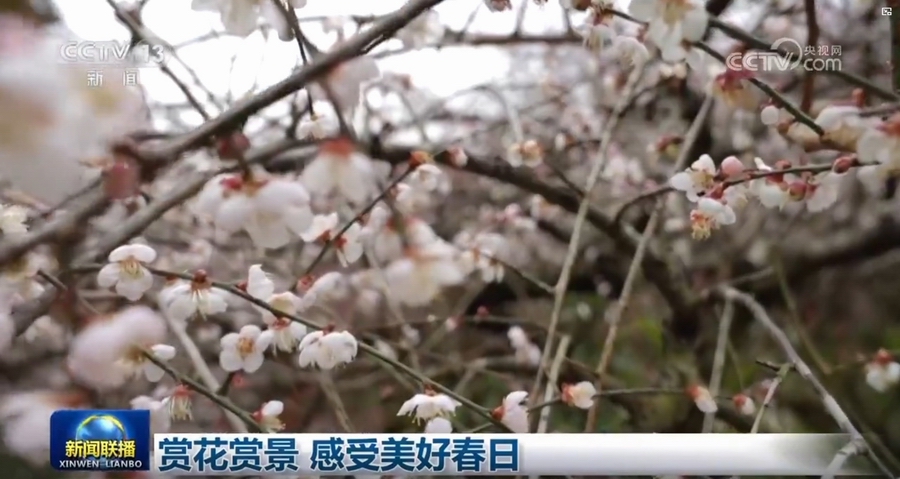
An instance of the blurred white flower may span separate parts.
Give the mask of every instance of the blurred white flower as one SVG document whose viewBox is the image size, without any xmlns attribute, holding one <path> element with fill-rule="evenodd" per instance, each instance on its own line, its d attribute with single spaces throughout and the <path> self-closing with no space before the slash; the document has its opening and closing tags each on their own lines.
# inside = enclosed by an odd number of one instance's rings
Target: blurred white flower
<svg viewBox="0 0 900 479">
<path fill-rule="evenodd" d="M 424 428 L 424 434 L 448 434 L 453 432 L 453 428 L 452 424 L 448 419 L 441 417 L 435 417 L 427 422 Z"/>
<path fill-rule="evenodd" d="M 448 417 L 453 415 L 460 403 L 452 398 L 444 394 L 438 393 L 431 389 L 427 389 L 424 393 L 416 394 L 410 399 L 404 402 L 398 412 L 396 416 L 402 416 L 406 415 L 413 416 L 416 422 L 427 421 L 437 417 Z"/>
<path fill-rule="evenodd" d="M 744 394 L 736 394 L 732 399 L 735 407 L 741 414 L 745 415 L 750 416 L 754 415 L 756 411 L 756 407 L 755 403 L 752 398 Z"/>
<path fill-rule="evenodd" d="M 339 130 L 340 124 L 339 120 L 333 109 L 325 107 L 320 107 L 307 119 L 302 121 L 298 126 L 298 131 L 297 136 L 302 138 L 309 137 L 320 139 L 336 135 Z"/>
<path fill-rule="evenodd" d="M 350 362 L 356 357 L 358 349 L 358 342 L 352 334 L 346 331 L 339 332 L 322 330 L 309 333 L 303 339 L 298 347 L 299 351 L 298 361 L 301 368 L 312 366 L 324 370 L 330 370 L 336 367 Z"/>
<path fill-rule="evenodd" d="M 171 428 L 171 419 L 167 405 L 164 401 L 155 399 L 148 396 L 139 396 L 132 399 L 130 403 L 132 409 L 150 410 L 150 426 L 152 434 L 164 434 L 170 432 Z"/>
<path fill-rule="evenodd" d="M 567 384 L 562 387 L 562 400 L 565 404 L 582 409 L 588 409 L 592 407 L 594 403 L 594 396 L 598 393 L 593 383 L 589 381 L 583 381 L 576 384 Z"/>
<path fill-rule="evenodd" d="M 544 153 L 543 148 L 536 140 L 526 140 L 520 143 L 516 142 L 508 145 L 506 159 L 508 163 L 514 167 L 524 166 L 533 168 L 543 163 L 544 159 Z"/>
<path fill-rule="evenodd" d="M 50 433 L 50 418 L 53 413 L 61 409 L 72 409 L 88 407 L 87 398 L 79 394 L 68 394 L 56 392 L 42 391 L 38 392 L 20 392 L 7 395 L 0 402 L 0 420 L 3 424 L 3 443 L 13 453 L 25 459 L 34 465 L 39 466 L 49 463 Z"/>
<path fill-rule="evenodd" d="M 277 31 L 279 37 L 283 42 L 293 39 L 289 25 L 280 9 L 273 4 L 271 0 L 192 0 L 191 7 L 194 11 L 205 12 L 214 12 L 218 13 L 226 33 L 243 37 L 247 37 L 257 29 L 258 19 L 262 16 L 269 25 Z M 279 0 L 287 8 L 295 9 L 305 7 L 307 0 Z"/>
<path fill-rule="evenodd" d="M 466 275 L 464 270 L 460 266 L 458 259 L 458 251 L 452 246 L 442 240 L 437 240 L 417 248 L 411 248 L 404 257 L 393 262 L 384 270 L 387 282 L 391 287 L 391 296 L 402 304 L 413 306 L 422 306 L 433 300 L 441 291 L 444 287 L 456 285 L 465 281 Z"/>
<path fill-rule="evenodd" d="M 854 106 L 835 105 L 831 105 L 822 109 L 814 122 L 823 129 L 825 133 L 822 137 L 822 141 L 830 141 L 843 146 L 855 147 L 857 142 L 871 124 L 870 122 L 860 116 L 860 109 Z"/>
<path fill-rule="evenodd" d="M 811 212 L 821 212 L 835 204 L 839 198 L 841 175 L 831 172 L 825 172 L 806 179 L 805 184 L 802 190 L 802 198 L 805 202 L 807 210 Z"/>
<path fill-rule="evenodd" d="M 883 349 L 878 351 L 873 360 L 866 364 L 866 383 L 875 390 L 883 393 L 895 385 L 900 381 L 900 365 L 894 360 L 892 355 L 887 351 Z"/>
<path fill-rule="evenodd" d="M 632 0 L 629 4 L 629 13 L 639 20 L 649 22 L 647 35 L 662 50 L 673 46 L 678 47 L 684 42 L 695 42 L 701 40 L 706 31 L 709 20 L 709 16 L 702 2 L 695 0 Z"/>
<path fill-rule="evenodd" d="M 245 325 L 236 333 L 229 333 L 222 337 L 220 341 L 221 350 L 219 357 L 220 366 L 227 372 L 234 372 L 243 371 L 247 373 L 252 373 L 256 371 L 263 365 L 265 350 L 273 343 L 273 333 L 265 331 L 254 325 Z"/>
<path fill-rule="evenodd" d="M 765 125 L 774 127 L 783 121 L 789 118 L 789 114 L 782 109 L 779 108 L 774 105 L 767 105 L 761 110 L 760 115 L 761 122 Z"/>
<path fill-rule="evenodd" d="M 382 73 L 375 59 L 369 56 L 359 56 L 340 64 L 329 72 L 323 81 L 329 87 L 346 118 L 353 118 L 353 113 L 360 103 L 363 89 L 381 77 Z M 328 96 L 320 84 L 315 84 L 310 87 L 315 98 L 328 100 Z"/>
<path fill-rule="evenodd" d="M 116 293 L 132 301 L 138 301 L 153 285 L 153 275 L 143 266 L 155 261 L 157 257 L 156 251 L 150 246 L 138 243 L 119 246 L 110 253 L 108 257 L 109 263 L 98 272 L 97 281 L 98 285 L 103 288 L 115 288 Z"/>
<path fill-rule="evenodd" d="M 695 207 L 690 213 L 690 218 L 692 230 L 692 236 L 694 239 L 701 240 L 709 238 L 712 232 L 717 229 L 722 225 L 728 225 L 736 223 L 736 215 L 731 207 L 717 200 L 710 198 L 700 198 Z"/>
<path fill-rule="evenodd" d="M 529 432 L 529 423 L 528 410 L 522 405 L 528 399 L 528 393 L 525 391 L 515 391 L 508 394 L 504 399 L 501 405 L 493 410 L 492 416 L 510 429 L 513 433 L 524 434 Z"/>
<path fill-rule="evenodd" d="M 406 245 L 414 247 L 423 246 L 437 239 L 437 235 L 427 223 L 416 218 L 410 217 L 397 218 L 387 207 L 379 204 L 374 207 L 370 213 L 363 231 L 363 236 L 373 255 L 378 261 L 386 262 L 395 260 L 402 256 Z M 401 234 L 401 226 L 405 239 Z M 402 225 L 397 223 L 402 221 Z"/>
<path fill-rule="evenodd" d="M 717 403 L 707 388 L 697 385 L 692 385 L 687 390 L 688 396 L 692 399 L 699 410 L 705 413 L 715 413 L 718 409 Z"/>
<path fill-rule="evenodd" d="M 341 273 L 336 271 L 332 271 L 313 279 L 308 284 L 300 285 L 306 291 L 303 297 L 304 305 L 315 300 L 330 301 L 341 300 L 345 298 L 348 292 L 347 283 L 347 278 Z"/>
<path fill-rule="evenodd" d="M 17 205 L 0 205 L 0 230 L 5 235 L 14 235 L 27 233 L 28 229 L 26 222 L 28 218 L 28 209 Z"/>
<path fill-rule="evenodd" d="M 196 211 L 198 215 L 212 221 L 220 233 L 230 235 L 242 230 L 248 234 L 256 246 L 268 249 L 280 248 L 290 243 L 298 235 L 308 228 L 313 216 L 310 207 L 310 198 L 306 188 L 298 182 L 289 179 L 273 177 L 261 171 L 256 171 L 250 179 L 241 174 L 218 176 L 209 182 L 197 198 Z"/>
<path fill-rule="evenodd" d="M 626 35 L 619 35 L 614 38 L 608 50 L 616 59 L 619 64 L 626 68 L 633 68 L 645 64 L 650 58 L 650 53 L 646 46 L 637 38 Z"/>
<path fill-rule="evenodd" d="M 185 321 L 196 316 L 203 318 L 226 311 L 227 307 L 226 292 L 213 288 L 206 278 L 198 278 L 191 281 L 177 280 L 165 286 L 160 292 L 158 298 L 161 308 L 169 317 L 178 321 Z"/>
<path fill-rule="evenodd" d="M 431 192 L 438 190 L 444 184 L 445 176 L 441 168 L 434 164 L 427 163 L 418 166 L 409 176 L 407 181 L 409 185 L 422 191 Z"/>
<path fill-rule="evenodd" d="M 355 221 L 345 229 L 338 226 L 338 213 L 332 213 L 328 215 L 318 215 L 314 217 L 311 226 L 300 236 L 303 240 L 310 243 L 315 242 L 324 245 L 329 243 L 336 252 L 340 262 L 345 267 L 358 261 L 362 256 L 364 251 L 361 241 L 362 227 Z"/>
<path fill-rule="evenodd" d="M 371 159 L 357 150 L 353 142 L 347 139 L 325 140 L 320 145 L 319 154 L 304 168 L 301 177 L 304 184 L 313 195 L 327 195 L 336 194 L 354 203 L 361 204 L 377 194 L 376 174 Z"/>
<path fill-rule="evenodd" d="M 584 45 L 589 49 L 595 52 L 600 52 L 611 46 L 617 36 L 615 29 L 610 25 L 602 21 L 597 21 L 595 15 L 589 15 L 584 24 L 579 27 L 577 31 L 582 36 Z"/>
<path fill-rule="evenodd" d="M 864 163 L 872 163 L 884 165 L 893 170 L 900 169 L 900 115 L 894 115 L 880 125 L 866 130 L 860 137 L 856 146 L 859 160 Z"/>
<path fill-rule="evenodd" d="M 283 401 L 273 400 L 263 404 L 260 409 L 252 414 L 253 419 L 258 422 L 265 432 L 274 433 L 283 430 L 285 426 L 279 416 L 283 413 L 284 407 Z"/>
<path fill-rule="evenodd" d="M 438 12 L 431 10 L 427 10 L 413 20 L 395 34 L 396 38 L 402 42 L 404 48 L 417 49 L 437 44 L 443 37 L 445 29 L 440 20 Z"/>
<path fill-rule="evenodd" d="M 67 359 L 67 370 L 74 379 L 97 390 L 109 390 L 122 386 L 135 375 L 142 372 L 150 379 L 162 378 L 157 368 L 144 355 L 144 349 L 152 349 L 152 353 L 161 360 L 174 357 L 174 348 L 161 344 L 166 340 L 167 330 L 165 320 L 150 308 L 143 306 L 132 306 L 107 316 L 96 318 L 73 338 Z"/>
</svg>

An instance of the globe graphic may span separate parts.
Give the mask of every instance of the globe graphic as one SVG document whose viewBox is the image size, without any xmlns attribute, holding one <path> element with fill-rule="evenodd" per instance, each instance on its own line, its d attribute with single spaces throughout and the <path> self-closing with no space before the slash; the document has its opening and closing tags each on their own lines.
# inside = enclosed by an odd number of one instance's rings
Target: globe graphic
<svg viewBox="0 0 900 479">
<path fill-rule="evenodd" d="M 84 420 L 76 429 L 74 439 L 87 441 L 108 440 L 122 441 L 127 439 L 125 428 L 121 422 L 116 417 L 109 415 L 92 415 Z M 106 466 L 106 458 L 99 458 L 93 457 L 89 459 L 99 460 L 102 466 Z"/>
</svg>

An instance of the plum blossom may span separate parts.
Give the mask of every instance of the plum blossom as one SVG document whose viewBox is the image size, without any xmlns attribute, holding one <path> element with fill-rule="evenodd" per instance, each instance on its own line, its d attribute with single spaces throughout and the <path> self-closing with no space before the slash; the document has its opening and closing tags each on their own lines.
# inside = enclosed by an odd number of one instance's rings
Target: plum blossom
<svg viewBox="0 0 900 479">
<path fill-rule="evenodd" d="M 715 399 L 711 394 L 707 388 L 697 385 L 693 385 L 686 389 L 688 396 L 692 399 L 699 410 L 705 413 L 715 413 L 718 409 Z"/>
<path fill-rule="evenodd" d="M 585 24 L 579 27 L 578 32 L 582 37 L 585 46 L 589 49 L 596 52 L 600 52 L 611 46 L 617 36 L 616 30 L 601 17 L 590 15 L 586 20 Z"/>
<path fill-rule="evenodd" d="M 311 295 L 302 299 L 291 292 L 275 293 L 275 286 L 273 282 L 263 270 L 260 265 L 252 265 L 249 269 L 246 290 L 249 295 L 256 299 L 266 302 L 271 309 L 256 307 L 260 312 L 264 322 L 273 336 L 272 346 L 275 351 L 292 352 L 307 333 L 307 328 L 302 324 L 290 318 L 308 307 L 315 298 Z M 282 313 L 282 316 L 272 310 Z"/>
<path fill-rule="evenodd" d="M 402 304 L 413 306 L 425 305 L 436 297 L 444 287 L 460 284 L 465 280 L 466 276 L 465 272 L 460 266 L 457 258 L 458 252 L 454 247 L 441 240 L 437 240 L 422 246 L 410 248 L 406 253 L 404 257 L 393 262 L 384 269 L 387 282 L 391 287 L 392 297 Z"/>
<path fill-rule="evenodd" d="M 376 174 L 371 159 L 357 150 L 352 141 L 348 139 L 338 139 L 321 142 L 319 153 L 304 169 L 301 175 L 302 181 L 313 195 L 328 195 L 335 194 L 354 203 L 361 204 L 377 194 Z"/>
<path fill-rule="evenodd" d="M 274 334 L 269 331 L 263 331 L 255 325 L 245 325 L 236 333 L 228 333 L 220 339 L 221 350 L 219 360 L 220 365 L 225 371 L 232 372 L 242 371 L 248 373 L 256 372 L 263 364 L 265 351 L 272 343 Z"/>
<path fill-rule="evenodd" d="M 169 413 L 167 405 L 165 401 L 157 400 L 148 396 L 139 396 L 134 398 L 130 401 L 131 409 L 150 410 L 150 426 L 152 434 L 164 434 L 170 432 L 172 422 Z"/>
<path fill-rule="evenodd" d="M 144 350 L 149 350 L 158 360 L 165 361 L 175 356 L 175 348 L 163 344 L 166 338 L 167 329 L 165 320 L 150 308 L 143 306 L 132 306 L 107 316 L 95 318 L 73 338 L 66 364 L 70 375 L 78 381 L 97 390 L 108 390 L 120 387 L 136 375 L 142 373 L 150 380 L 157 381 L 162 378 L 162 370 L 146 358 Z"/>
<path fill-rule="evenodd" d="M 97 283 L 102 288 L 115 288 L 116 293 L 132 301 L 137 301 L 153 286 L 153 276 L 143 265 L 154 262 L 158 254 L 152 247 L 141 244 L 130 244 L 120 246 L 113 250 L 108 257 L 109 263 L 98 272 Z"/>
<path fill-rule="evenodd" d="M 10 451 L 23 458 L 33 465 L 40 466 L 47 464 L 50 456 L 50 418 L 57 410 L 89 407 L 88 398 L 81 393 L 65 393 L 52 391 L 17 392 L 5 396 L 0 403 L 0 419 L 3 423 L 3 442 Z"/>
<path fill-rule="evenodd" d="M 362 232 L 362 227 L 355 221 L 344 229 L 338 227 L 338 216 L 336 212 L 328 215 L 318 215 L 314 218 L 311 227 L 301 235 L 302 239 L 309 243 L 316 242 L 323 245 L 330 244 L 336 252 L 340 262 L 345 267 L 358 261 L 362 256 L 364 251 L 361 240 Z"/>
<path fill-rule="evenodd" d="M 247 37 L 257 29 L 257 21 L 261 17 L 275 30 L 282 41 L 288 41 L 293 38 L 291 29 L 279 8 L 273 4 L 271 0 L 192 0 L 191 7 L 194 11 L 218 13 L 226 33 L 242 37 Z M 306 6 L 307 0 L 278 0 L 288 8 L 296 9 Z"/>
<path fill-rule="evenodd" d="M 760 116 L 761 122 L 765 125 L 774 127 L 783 121 L 788 120 L 791 118 L 789 113 L 782 109 L 775 106 L 776 105 L 768 104 L 760 112 Z"/>
<path fill-rule="evenodd" d="M 690 201 L 696 202 L 700 199 L 700 195 L 714 186 L 717 173 L 717 168 L 712 158 L 708 155 L 704 154 L 697 160 L 692 163 L 689 168 L 676 174 L 669 180 L 669 184 L 677 190 L 684 192 Z"/>
<path fill-rule="evenodd" d="M 396 260 L 402 256 L 406 244 L 415 247 L 423 246 L 437 239 L 437 235 L 427 223 L 417 218 L 411 217 L 396 217 L 386 206 L 376 205 L 372 210 L 367 220 L 364 232 L 365 241 L 369 246 L 374 257 L 378 260 L 384 262 Z"/>
<path fill-rule="evenodd" d="M 514 351 L 516 361 L 521 364 L 532 366 L 538 366 L 542 358 L 542 352 L 541 348 L 532 342 L 528 337 L 523 329 L 519 326 L 513 326 L 507 331 L 507 336 Z"/>
<path fill-rule="evenodd" d="M 0 205 L 0 230 L 5 235 L 15 235 L 27 233 L 28 229 L 26 222 L 28 218 L 28 212 L 26 208 L 16 205 Z"/>
<path fill-rule="evenodd" d="M 220 234 L 230 235 L 244 230 L 258 248 L 272 249 L 283 247 L 308 228 L 312 219 L 309 193 L 299 182 L 269 175 L 263 171 L 257 170 L 252 174 L 222 175 L 211 180 L 200 194 L 196 204 L 196 211 L 200 216 L 211 220 Z"/>
<path fill-rule="evenodd" d="M 402 42 L 404 48 L 417 49 L 436 44 L 443 38 L 445 29 L 440 20 L 438 12 L 431 10 L 427 10 L 413 20 L 403 28 L 396 33 L 396 38 Z"/>
<path fill-rule="evenodd" d="M 535 140 L 523 140 L 525 141 L 511 143 L 507 148 L 507 152 L 506 159 L 508 163 L 514 167 L 526 166 L 532 168 L 538 166 L 544 162 L 544 154 L 543 147 Z"/>
<path fill-rule="evenodd" d="M 453 428 L 452 424 L 448 419 L 441 417 L 435 417 L 427 422 L 424 428 L 424 433 L 429 434 L 448 434 L 453 432 Z"/>
<path fill-rule="evenodd" d="M 709 19 L 708 14 L 702 2 L 695 0 L 633 0 L 629 5 L 629 13 L 639 20 L 649 22 L 647 36 L 664 51 L 668 48 L 679 47 L 684 41 L 691 42 L 701 41 L 706 31 Z"/>
<path fill-rule="evenodd" d="M 174 389 L 171 394 L 162 400 L 165 405 L 172 420 L 179 421 L 189 421 L 193 419 L 192 410 L 192 402 L 193 392 L 188 386 L 179 384 Z"/>
<path fill-rule="evenodd" d="M 460 403 L 452 398 L 444 394 L 440 394 L 431 389 L 426 389 L 424 393 L 416 394 L 410 399 L 404 402 L 396 416 L 413 416 L 416 422 L 425 421 L 429 421 L 437 417 L 448 417 L 453 415 Z"/>
<path fill-rule="evenodd" d="M 528 393 L 525 391 L 515 391 L 508 394 L 504 399 L 501 405 L 496 408 L 492 411 L 492 416 L 503 424 L 514 433 L 521 434 L 529 433 L 529 423 L 528 410 L 522 405 L 528 399 Z"/>
<path fill-rule="evenodd" d="M 191 281 L 177 280 L 169 283 L 159 294 L 158 300 L 163 311 L 170 317 L 178 321 L 185 321 L 195 316 L 202 318 L 212 315 L 222 313 L 227 309 L 226 293 L 213 287 L 205 272 L 199 270 Z"/>
<path fill-rule="evenodd" d="M 594 396 L 598 393 L 593 383 L 589 381 L 583 381 L 576 384 L 567 384 L 562 387 L 562 400 L 565 404 L 582 409 L 588 409 L 594 405 Z"/>
<path fill-rule="evenodd" d="M 323 81 L 329 88 L 333 94 L 336 102 L 347 117 L 352 118 L 353 113 L 360 103 L 363 89 L 383 76 L 375 60 L 369 56 L 359 56 L 340 64 L 329 72 Z M 310 86 L 315 98 L 329 100 L 328 96 L 320 84 Z"/>
<path fill-rule="evenodd" d="M 690 213 L 690 218 L 692 229 L 692 237 L 699 240 L 708 239 L 712 232 L 722 225 L 728 225 L 736 223 L 736 216 L 732 207 L 718 200 L 710 198 L 700 198 L 695 207 Z"/>
<path fill-rule="evenodd" d="M 306 367 L 313 366 L 323 370 L 330 370 L 336 367 L 350 362 L 356 357 L 358 350 L 358 343 L 355 337 L 347 331 L 338 332 L 331 330 L 322 330 L 309 333 L 303 339 L 298 347 L 299 353 L 298 360 L 300 367 Z"/>
<path fill-rule="evenodd" d="M 892 173 L 900 170 L 900 114 L 896 114 L 877 126 L 868 129 L 860 136 L 856 145 L 859 160 L 864 163 L 880 165 L 884 173 Z"/>
<path fill-rule="evenodd" d="M 279 416 L 283 413 L 284 406 L 283 401 L 273 400 L 265 403 L 257 411 L 252 414 L 253 419 L 257 421 L 265 432 L 272 433 L 278 432 L 284 429 L 285 424 L 281 421 Z"/>
<path fill-rule="evenodd" d="M 764 207 L 782 209 L 790 200 L 790 195 L 786 184 L 783 179 L 783 175 L 768 175 L 751 180 L 749 186 L 749 190 L 759 201 Z M 758 157 L 754 159 L 757 171 L 764 173 L 768 173 L 774 171 L 772 167 L 768 165 Z"/>
<path fill-rule="evenodd" d="M 833 105 L 823 108 L 815 120 L 815 123 L 821 127 L 825 132 L 821 140 L 832 142 L 850 148 L 855 147 L 858 141 L 866 131 L 870 125 L 868 121 L 860 116 L 860 110 L 858 107 L 846 105 Z"/>
<path fill-rule="evenodd" d="M 735 407 L 741 414 L 749 416 L 754 415 L 756 411 L 756 407 L 755 403 L 752 398 L 744 394 L 737 394 L 731 399 Z"/>
<path fill-rule="evenodd" d="M 878 351 L 873 360 L 866 364 L 866 381 L 868 385 L 878 392 L 884 393 L 900 381 L 900 363 L 896 362 L 891 354 L 883 349 Z"/>
<path fill-rule="evenodd" d="M 804 179 L 799 181 L 795 181 L 789 184 L 789 191 L 793 198 L 804 201 L 808 211 L 813 212 L 821 212 L 835 204 L 839 197 L 840 180 L 839 179 L 842 175 L 832 172 L 826 172 L 815 175 L 811 175 Z"/>
<path fill-rule="evenodd" d="M 627 68 L 633 68 L 645 64 L 650 58 L 650 53 L 646 46 L 637 38 L 626 35 L 620 35 L 613 38 L 610 46 L 608 50 L 622 67 Z"/>
<path fill-rule="evenodd" d="M 408 180 L 408 184 L 413 187 L 422 191 L 429 192 L 433 192 L 439 190 L 445 185 L 449 185 L 443 172 L 436 164 L 427 163 L 418 166 L 409 176 Z"/>
</svg>

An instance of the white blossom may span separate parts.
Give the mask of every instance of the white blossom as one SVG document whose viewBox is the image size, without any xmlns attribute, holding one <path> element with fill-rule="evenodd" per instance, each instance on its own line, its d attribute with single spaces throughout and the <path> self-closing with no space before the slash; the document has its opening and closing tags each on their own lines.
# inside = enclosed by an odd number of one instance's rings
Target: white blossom
<svg viewBox="0 0 900 479">
<path fill-rule="evenodd" d="M 781 179 L 774 176 L 766 176 L 764 177 L 751 180 L 749 188 L 750 190 L 764 207 L 782 209 L 790 200 L 790 196 L 786 185 Z M 754 159 L 757 170 L 764 173 L 774 171 L 771 167 L 767 165 L 759 158 Z"/>
<path fill-rule="evenodd" d="M 275 30 L 282 41 L 289 41 L 292 37 L 291 31 L 287 21 L 279 8 L 274 5 L 271 0 L 192 0 L 191 7 L 194 11 L 218 13 L 226 33 L 239 36 L 246 37 L 256 31 L 258 19 L 262 17 Z M 304 7 L 308 0 L 278 0 L 288 8 L 295 9 Z"/>
<path fill-rule="evenodd" d="M 130 403 L 132 409 L 150 410 L 150 426 L 152 434 L 164 434 L 170 432 L 172 423 L 167 404 L 165 401 L 157 400 L 148 396 L 139 396 L 132 399 Z"/>
<path fill-rule="evenodd" d="M 445 29 L 440 20 L 438 12 L 431 10 L 427 10 L 406 25 L 395 34 L 396 38 L 401 41 L 404 47 L 412 49 L 416 49 L 437 44 L 443 37 Z"/>
<path fill-rule="evenodd" d="M 368 200 L 377 194 L 376 174 L 371 159 L 364 154 L 358 151 L 352 141 L 345 139 L 339 139 L 321 142 L 318 155 L 304 168 L 301 177 L 304 184 L 313 195 L 330 195 L 335 194 L 354 203 L 361 204 Z"/>
<path fill-rule="evenodd" d="M 701 412 L 708 413 L 715 413 L 718 409 L 716 401 L 707 388 L 698 385 L 690 386 L 687 391 L 689 396 L 694 402 L 697 407 Z"/>
<path fill-rule="evenodd" d="M 336 367 L 350 362 L 356 357 L 358 350 L 358 342 L 352 334 L 346 331 L 336 332 L 332 331 L 328 332 L 323 330 L 309 333 L 303 339 L 298 347 L 299 353 L 298 362 L 301 367 L 313 366 L 323 370 L 330 370 Z"/>
<path fill-rule="evenodd" d="M 151 309 L 144 306 L 132 306 L 107 316 L 95 318 L 73 338 L 67 359 L 67 369 L 72 377 L 81 383 L 98 390 L 108 390 L 120 387 L 136 375 L 142 373 L 149 379 L 158 380 L 162 378 L 161 370 L 146 358 L 144 350 L 150 350 L 153 355 L 163 361 L 170 359 L 176 355 L 173 347 L 162 344 L 166 339 L 167 327 L 164 319 Z"/>
<path fill-rule="evenodd" d="M 153 286 L 153 276 L 144 266 L 156 260 L 157 254 L 152 247 L 141 244 L 131 244 L 120 246 L 113 250 L 108 257 L 109 263 L 98 272 L 97 281 L 99 286 L 103 288 L 115 288 L 116 293 L 132 301 L 137 301 Z"/>
<path fill-rule="evenodd" d="M 28 212 L 26 208 L 16 205 L 0 205 L 0 230 L 5 235 L 17 235 L 26 233 L 28 229 L 26 222 L 28 218 Z"/>
<path fill-rule="evenodd" d="M 434 417 L 425 424 L 424 431 L 425 434 L 448 434 L 453 432 L 453 428 L 452 424 L 448 419 L 441 417 Z"/>
<path fill-rule="evenodd" d="M 588 409 L 594 405 L 594 396 L 598 393 L 593 383 L 589 381 L 583 381 L 576 384 L 567 384 L 562 387 L 562 399 L 564 403 L 582 409 Z"/>
<path fill-rule="evenodd" d="M 891 354 L 884 350 L 880 350 L 872 361 L 866 364 L 866 373 L 865 377 L 868 385 L 878 392 L 884 393 L 900 381 L 900 365 L 893 358 Z"/>
<path fill-rule="evenodd" d="M 736 223 L 736 216 L 732 207 L 718 200 L 710 198 L 700 198 L 695 207 L 690 213 L 690 218 L 693 238 L 700 240 L 709 238 L 712 232 L 722 226 Z"/>
<path fill-rule="evenodd" d="M 253 413 L 253 417 L 262 427 L 267 433 L 273 433 L 281 431 L 285 427 L 279 416 L 283 413 L 284 405 L 282 401 L 272 400 L 263 404 L 259 410 Z"/>
<path fill-rule="evenodd" d="M 219 357 L 220 366 L 226 371 L 231 372 L 243 371 L 247 373 L 252 373 L 256 371 L 263 365 L 265 350 L 271 345 L 274 338 L 272 333 L 268 331 L 263 331 L 255 325 L 245 325 L 236 333 L 229 333 L 222 337 L 220 341 L 221 350 Z"/>
<path fill-rule="evenodd" d="M 714 185 L 717 172 L 716 165 L 709 155 L 704 154 L 699 159 L 694 162 L 685 170 L 676 174 L 669 180 L 669 184 L 677 190 L 684 192 L 689 200 L 695 202 L 699 200 L 700 194 L 705 192 Z"/>
<path fill-rule="evenodd" d="M 756 413 L 756 407 L 755 403 L 752 398 L 744 394 L 736 394 L 732 399 L 736 409 L 743 415 L 751 416 Z"/>
<path fill-rule="evenodd" d="M 347 118 L 352 118 L 355 111 L 361 101 L 363 90 L 383 76 L 376 61 L 370 56 L 360 56 L 344 62 L 331 70 L 322 81 L 330 88 L 338 105 Z M 318 83 L 309 87 L 316 99 L 329 100 L 329 96 Z"/>
<path fill-rule="evenodd" d="M 527 391 L 515 391 L 508 394 L 504 399 L 501 405 L 493 410 L 492 416 L 510 429 L 513 433 L 524 434 L 529 432 L 529 422 L 528 411 L 523 405 L 528 397 Z"/>
<path fill-rule="evenodd" d="M 460 266 L 457 256 L 458 252 L 454 247 L 439 239 L 424 246 L 409 250 L 405 257 L 391 263 L 385 270 L 386 279 L 391 288 L 391 296 L 402 304 L 413 306 L 420 306 L 426 304 L 432 300 L 441 292 L 442 288 L 462 283 L 466 277 L 465 272 Z"/>
<path fill-rule="evenodd" d="M 647 36 L 664 51 L 670 47 L 679 47 L 684 41 L 691 42 L 700 41 L 705 33 L 708 25 L 709 17 L 703 3 L 697 0 L 632 0 L 629 5 L 629 13 L 639 20 L 649 22 Z"/>
<path fill-rule="evenodd" d="M 337 213 L 332 213 L 328 215 L 318 215 L 314 217 L 310 228 L 300 236 L 305 242 L 317 242 L 323 245 L 329 243 L 336 252 L 340 262 L 345 267 L 358 261 L 364 253 L 362 242 L 362 228 L 356 220 L 346 228 L 339 228 Z"/>
<path fill-rule="evenodd" d="M 426 390 L 426 392 L 414 395 L 411 399 L 405 401 L 399 410 L 396 416 L 402 416 L 406 415 L 414 417 L 416 422 L 425 421 L 429 421 L 436 417 L 448 417 L 453 415 L 460 403 L 452 398 L 444 394 L 437 393 L 432 390 Z"/>
<path fill-rule="evenodd" d="M 822 138 L 824 141 L 831 141 L 841 145 L 854 146 L 870 125 L 870 122 L 860 116 L 860 109 L 854 106 L 831 105 L 824 108 L 815 119 L 815 123 L 821 127 L 825 133 Z"/>
<path fill-rule="evenodd" d="M 276 249 L 286 245 L 309 227 L 312 219 L 309 195 L 305 187 L 296 181 L 271 176 L 257 169 L 250 179 L 241 174 L 218 176 L 209 182 L 199 196 L 196 205 L 196 211 L 200 216 L 211 220 L 220 234 L 226 236 L 242 231 L 246 232 L 257 247 L 268 249 Z"/>
<path fill-rule="evenodd" d="M 227 307 L 226 293 L 213 287 L 207 281 L 195 279 L 191 281 L 176 280 L 168 285 L 160 292 L 158 299 L 162 309 L 170 317 L 178 321 L 185 321 L 195 316 L 203 318 L 226 311 Z"/>
</svg>

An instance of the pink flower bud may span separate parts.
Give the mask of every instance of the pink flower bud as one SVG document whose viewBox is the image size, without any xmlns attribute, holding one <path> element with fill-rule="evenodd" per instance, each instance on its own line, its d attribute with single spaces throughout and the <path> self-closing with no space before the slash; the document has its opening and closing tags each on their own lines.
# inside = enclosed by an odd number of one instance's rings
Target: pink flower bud
<svg viewBox="0 0 900 479">
<path fill-rule="evenodd" d="M 722 161 L 721 167 L 721 171 L 723 175 L 727 178 L 735 177 L 741 174 L 744 170 L 744 165 L 737 157 L 733 156 L 729 156 Z"/>
<path fill-rule="evenodd" d="M 139 167 L 133 160 L 125 158 L 115 159 L 113 164 L 105 170 L 103 182 L 104 190 L 107 196 L 112 200 L 123 200 L 133 197 L 139 193 L 140 181 L 140 172 Z"/>
</svg>

